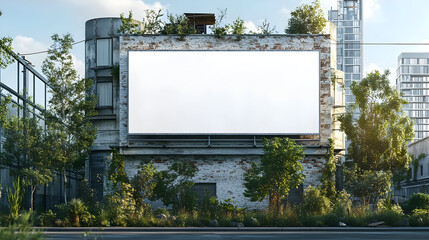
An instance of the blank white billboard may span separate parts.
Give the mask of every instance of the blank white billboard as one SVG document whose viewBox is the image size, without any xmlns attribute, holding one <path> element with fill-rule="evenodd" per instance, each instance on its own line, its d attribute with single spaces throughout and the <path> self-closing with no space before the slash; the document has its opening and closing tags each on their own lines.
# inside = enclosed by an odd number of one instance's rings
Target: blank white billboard
<svg viewBox="0 0 429 240">
<path fill-rule="evenodd" d="M 295 134 L 319 134 L 319 117 L 320 111 L 319 78 L 320 60 L 318 51 L 129 51 L 129 127 L 129 134 Z"/>
</svg>

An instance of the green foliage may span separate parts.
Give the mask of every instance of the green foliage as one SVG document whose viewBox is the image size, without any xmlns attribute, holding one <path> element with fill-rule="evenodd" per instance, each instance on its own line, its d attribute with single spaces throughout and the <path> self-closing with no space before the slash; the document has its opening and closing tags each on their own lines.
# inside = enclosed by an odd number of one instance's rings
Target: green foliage
<svg viewBox="0 0 429 240">
<path fill-rule="evenodd" d="M 39 240 L 44 239 L 44 235 L 40 232 L 32 228 L 31 217 L 31 213 L 24 213 L 19 217 L 15 223 L 6 228 L 1 228 L 0 231 L 0 239 L 5 240 Z"/>
<path fill-rule="evenodd" d="M 374 217 L 375 218 L 380 221 L 384 221 L 387 225 L 392 226 L 401 226 L 405 216 L 403 212 L 401 207 L 397 204 L 394 204 L 392 200 L 393 194 L 389 193 L 391 194 L 387 194 L 385 198 L 380 199 L 377 204 L 377 208 Z"/>
<path fill-rule="evenodd" d="M 91 188 L 87 179 L 83 179 L 79 184 L 78 191 L 78 195 L 81 200 L 90 208 L 95 208 L 96 206 L 96 201 L 94 189 Z"/>
<path fill-rule="evenodd" d="M 117 149 L 114 149 L 111 156 L 106 162 L 107 166 L 108 166 L 107 171 L 107 180 L 109 180 L 112 185 L 112 187 L 111 185 L 113 191 L 117 191 L 120 184 L 123 183 L 129 183 L 129 179 L 125 171 L 125 162 L 123 157 L 119 152 Z"/>
<path fill-rule="evenodd" d="M 321 180 L 321 184 L 319 188 L 324 196 L 328 197 L 332 203 L 333 202 L 335 201 L 336 194 L 335 179 L 336 166 L 335 163 L 335 154 L 334 156 L 335 145 L 334 140 L 330 139 L 329 140 L 329 146 L 328 151 L 326 155 L 326 162 L 324 167 L 322 171 Z"/>
<path fill-rule="evenodd" d="M 377 71 L 371 72 L 359 82 L 353 82 L 351 89 L 356 98 L 356 102 L 347 109 L 345 114 L 340 117 L 341 127 L 351 142 L 348 148 L 348 158 L 352 159 L 360 169 L 374 171 L 390 171 L 395 173 L 408 168 L 411 159 L 408 153 L 408 141 L 411 141 L 414 135 L 413 126 L 413 122 L 403 110 L 403 105 L 407 103 L 396 89 L 391 87 L 388 78 L 389 72 L 387 69 L 383 75 Z M 357 118 L 355 112 L 360 112 Z"/>
<path fill-rule="evenodd" d="M 19 176 L 13 183 L 13 188 L 8 187 L 7 191 L 7 195 L 10 211 L 10 218 L 14 221 L 18 219 L 20 210 L 22 206 L 22 202 L 24 197 L 24 190 L 21 185 L 21 180 Z"/>
<path fill-rule="evenodd" d="M 92 219 L 92 217 L 88 210 L 88 207 L 79 199 L 72 199 L 66 204 L 62 204 L 56 205 L 56 208 L 58 212 L 57 216 L 61 219 L 64 219 L 64 224 L 67 226 L 76 226 L 78 227 L 82 225 L 87 226 L 89 225 Z"/>
<path fill-rule="evenodd" d="M 156 186 L 155 178 L 157 171 L 152 163 L 146 164 L 142 163 L 139 167 L 137 174 L 133 177 L 131 181 L 131 185 L 134 190 L 133 194 L 136 202 L 137 207 L 150 208 L 150 205 L 145 204 L 144 200 L 152 197 L 154 190 Z"/>
<path fill-rule="evenodd" d="M 323 194 L 320 190 L 311 186 L 310 186 L 305 189 L 304 196 L 304 200 L 302 204 L 303 209 L 306 214 L 309 215 L 321 215 L 325 214 L 330 211 L 331 207 L 331 204 L 329 199 L 325 196 Z"/>
<path fill-rule="evenodd" d="M 180 40 L 183 40 L 186 35 L 192 34 L 196 34 L 197 32 L 195 28 L 192 24 L 189 24 L 189 20 L 184 14 L 182 15 L 177 15 L 175 16 L 171 14 L 168 14 L 167 16 L 169 20 L 169 23 L 166 23 L 163 30 L 162 31 L 163 34 L 177 34 L 180 36 Z"/>
<path fill-rule="evenodd" d="M 211 197 L 207 195 L 205 195 L 203 201 L 198 207 L 201 215 L 209 218 L 210 219 L 219 219 L 224 218 L 228 216 L 233 217 L 238 217 L 243 214 L 245 213 L 244 209 L 239 208 L 233 204 L 231 199 L 226 199 L 225 201 L 221 202 L 215 197 Z"/>
<path fill-rule="evenodd" d="M 355 167 L 345 167 L 344 170 L 345 180 L 344 185 L 345 189 L 353 195 L 353 196 L 361 198 L 364 203 L 368 203 L 375 200 L 380 196 L 390 191 L 391 183 L 390 178 L 391 180 L 392 175 L 390 172 L 378 171 L 362 170 Z"/>
<path fill-rule="evenodd" d="M 258 34 L 258 33 L 262 34 L 267 35 L 273 34 L 275 31 L 275 26 L 273 27 L 270 26 L 270 24 L 266 18 L 262 23 L 262 24 L 257 26 L 258 31 L 255 33 L 253 34 Z"/>
<path fill-rule="evenodd" d="M 237 35 L 236 38 L 237 41 L 240 41 L 242 39 L 242 35 L 243 35 L 246 28 L 244 24 L 245 23 L 243 19 L 238 18 L 228 27 L 231 29 L 231 33 Z"/>
<path fill-rule="evenodd" d="M 216 19 L 215 24 L 209 27 L 213 34 L 219 38 L 223 37 L 224 36 L 228 33 L 229 27 L 229 25 L 223 25 L 223 21 L 226 16 L 227 12 L 227 9 L 219 9 L 219 14 Z"/>
<path fill-rule="evenodd" d="M 348 194 L 346 190 L 343 190 L 337 194 L 333 207 L 333 211 L 336 215 L 340 217 L 344 217 L 348 216 L 351 210 L 352 206 L 352 198 L 350 194 Z"/>
<path fill-rule="evenodd" d="M 387 194 L 385 198 L 380 199 L 377 204 L 377 208 L 376 212 L 380 213 L 384 212 L 389 211 L 399 214 L 403 215 L 403 212 L 401 207 L 397 204 L 393 203 L 392 198 L 393 195 L 391 194 Z"/>
<path fill-rule="evenodd" d="M 194 184 L 191 180 L 195 175 L 197 171 L 197 168 L 187 161 L 181 162 L 176 162 L 170 165 L 166 171 L 162 171 L 158 172 L 155 176 L 156 187 L 154 189 L 151 199 L 152 200 L 160 199 L 163 203 L 163 204 L 167 206 L 171 205 L 174 211 L 185 210 L 193 210 L 196 206 L 196 197 L 195 192 L 191 190 L 191 189 Z"/>
<path fill-rule="evenodd" d="M 103 199 L 102 207 L 102 211 L 105 216 L 107 221 L 106 225 L 119 226 L 127 226 L 127 223 L 134 218 L 134 214 L 136 213 L 136 203 L 134 199 L 133 194 L 134 190 L 132 188 L 130 184 L 121 182 L 119 191 L 109 194 Z"/>
<path fill-rule="evenodd" d="M 121 23 L 122 23 L 119 29 L 118 28 L 118 33 L 125 34 L 136 34 L 140 33 L 140 25 L 133 19 L 133 15 L 131 10 L 130 9 L 128 17 L 126 18 L 122 12 L 120 15 Z"/>
<path fill-rule="evenodd" d="M 7 67 L 6 66 L 14 61 L 12 49 L 12 38 L 8 37 L 0 37 L 0 69 L 3 68 Z M 0 15 L 1 17 L 2 13 L 0 10 Z"/>
<path fill-rule="evenodd" d="M 145 16 L 142 20 L 141 24 L 137 21 L 133 19 L 133 15 L 130 9 L 128 17 L 124 17 L 123 13 L 120 14 L 121 24 L 120 28 L 118 29 L 118 33 L 123 34 L 132 34 L 130 35 L 139 34 L 157 34 L 162 30 L 163 24 L 161 17 L 164 15 L 160 12 L 163 10 L 159 9 L 158 11 L 147 9 L 145 11 Z"/>
<path fill-rule="evenodd" d="M 291 16 L 288 22 L 288 27 L 284 30 L 288 34 L 321 34 L 325 26 L 327 21 L 321 8 L 319 0 L 316 0 L 310 4 L 303 4 L 295 9 L 297 10 L 291 12 Z"/>
<path fill-rule="evenodd" d="M 7 122 L 8 116 L 9 111 L 7 106 L 10 102 L 11 104 L 11 96 L 3 97 L 2 95 L 0 98 L 0 127 L 4 128 Z"/>
<path fill-rule="evenodd" d="M 88 211 L 88 209 L 80 199 L 72 199 L 68 204 L 69 206 L 70 216 L 73 221 L 73 224 L 76 226 L 80 226 L 80 222 L 88 222 L 91 217 L 91 216 Z"/>
<path fill-rule="evenodd" d="M 416 182 L 417 180 L 417 174 L 419 167 L 420 160 L 424 159 L 427 156 L 424 153 L 420 154 L 416 159 L 413 154 L 411 157 L 412 159 L 411 163 L 413 166 L 413 181 Z M 408 179 L 410 179 L 409 177 Z"/>
<path fill-rule="evenodd" d="M 48 51 L 48 55 L 43 63 L 42 70 L 51 88 L 52 97 L 49 103 L 49 107 L 50 111 L 46 111 L 47 136 L 46 140 L 49 146 L 52 167 L 63 174 L 64 182 L 67 186 L 66 170 L 72 168 L 79 170 L 83 168 L 85 160 L 89 157 L 90 147 L 94 142 L 96 135 L 96 128 L 91 121 L 91 117 L 95 115 L 96 98 L 90 94 L 90 90 L 93 84 L 91 79 L 81 79 L 74 68 L 73 64 L 72 55 L 69 53 L 72 48 L 73 38 L 68 34 L 61 37 L 55 33 L 52 37 L 54 43 Z M 67 197 L 66 190 L 64 187 L 64 202 L 67 202 Z"/>
<path fill-rule="evenodd" d="M 116 81 L 119 81 L 120 77 L 120 68 L 119 64 L 114 64 L 111 68 L 111 74 Z"/>
<path fill-rule="evenodd" d="M 304 148 L 288 138 L 280 138 L 277 137 L 269 139 L 264 139 L 264 154 L 261 160 L 261 164 L 253 163 L 251 169 L 244 175 L 245 181 L 244 185 L 246 189 L 244 195 L 250 198 L 251 201 L 263 201 L 268 195 L 269 197 L 270 209 L 277 210 L 282 200 L 286 198 L 290 190 L 297 187 L 303 182 L 304 176 L 302 172 L 303 168 L 300 161 L 305 157 Z"/>
<path fill-rule="evenodd" d="M 4 131 L 5 141 L 3 145 L 3 150 L 0 154 L 0 163 L 5 166 L 9 167 L 11 175 L 16 177 L 20 177 L 24 187 L 30 187 L 31 199 L 30 205 L 32 210 L 34 207 L 34 193 L 39 185 L 46 185 L 53 181 L 52 175 L 51 158 L 49 151 L 49 147 L 46 143 L 43 129 L 36 118 L 20 117 L 10 116 L 8 121 L 4 126 Z"/>
<path fill-rule="evenodd" d="M 400 207 L 397 204 L 396 206 L 399 207 L 399 209 L 395 210 L 386 210 L 378 212 L 372 217 L 378 221 L 384 221 L 386 225 L 394 227 L 397 227 L 402 226 L 405 215 L 400 211 Z"/>
<path fill-rule="evenodd" d="M 412 215 L 409 220 L 410 224 L 410 226 L 417 227 L 428 227 L 429 225 L 429 209 L 415 209 L 414 211 L 413 209 Z"/>
<path fill-rule="evenodd" d="M 163 10 L 159 9 L 158 11 L 147 9 L 145 11 L 145 16 L 142 21 L 142 29 L 141 34 L 158 34 L 162 29 L 163 23 L 161 19 L 161 17 L 164 15 L 160 12 Z"/>
<path fill-rule="evenodd" d="M 49 210 L 39 215 L 38 219 L 42 227 L 47 227 L 54 226 L 57 218 L 57 215 L 51 210 Z"/>
<path fill-rule="evenodd" d="M 412 194 L 407 202 L 406 206 L 404 210 L 408 213 L 410 213 L 414 211 L 416 209 L 428 209 L 429 211 L 429 194 L 419 193 L 415 193 L 413 194 Z"/>
</svg>

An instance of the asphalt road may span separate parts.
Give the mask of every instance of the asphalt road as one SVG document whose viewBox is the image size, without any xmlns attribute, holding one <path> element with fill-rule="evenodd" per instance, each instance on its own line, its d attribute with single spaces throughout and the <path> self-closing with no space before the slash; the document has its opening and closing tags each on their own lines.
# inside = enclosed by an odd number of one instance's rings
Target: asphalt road
<svg viewBox="0 0 429 240">
<path fill-rule="evenodd" d="M 173 239 L 183 240 L 188 239 L 194 240 L 199 239 L 209 240 L 214 239 L 218 240 L 219 239 L 262 239 L 266 240 L 277 239 L 283 239 L 292 240 L 296 239 L 300 240 L 309 239 L 344 239 L 351 240 L 364 239 L 368 240 L 375 239 L 390 239 L 388 240 L 401 239 L 416 240 L 420 239 L 429 240 L 429 232 L 361 232 L 319 232 L 313 231 L 311 232 L 229 232 L 160 232 L 156 233 L 152 232 L 108 232 L 88 233 L 66 232 L 52 232 L 46 233 L 46 239 L 76 240 L 77 239 L 92 240 L 115 239 L 133 240 L 136 239 L 152 239 L 156 240 Z"/>
</svg>

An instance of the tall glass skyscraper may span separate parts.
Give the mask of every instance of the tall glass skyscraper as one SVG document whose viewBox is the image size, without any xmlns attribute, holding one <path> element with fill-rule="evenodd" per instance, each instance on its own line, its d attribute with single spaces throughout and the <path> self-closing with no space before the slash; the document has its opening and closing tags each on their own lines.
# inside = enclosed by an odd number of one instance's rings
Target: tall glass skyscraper
<svg viewBox="0 0 429 240">
<path fill-rule="evenodd" d="M 363 51 L 361 43 L 363 38 L 362 17 L 362 0 L 338 0 L 338 6 L 337 10 L 330 10 L 328 13 L 328 20 L 337 25 L 337 69 L 343 71 L 345 74 L 345 99 L 346 105 L 355 102 L 355 98 L 352 94 L 350 87 L 353 81 L 360 81 L 363 76 Z"/>
<path fill-rule="evenodd" d="M 404 98 L 410 103 L 403 108 L 406 112 L 415 122 L 415 136 L 414 140 L 418 140 L 429 136 L 429 53 L 401 53 L 398 58 L 398 63 L 396 85 L 397 90 L 404 94 Z"/>
</svg>

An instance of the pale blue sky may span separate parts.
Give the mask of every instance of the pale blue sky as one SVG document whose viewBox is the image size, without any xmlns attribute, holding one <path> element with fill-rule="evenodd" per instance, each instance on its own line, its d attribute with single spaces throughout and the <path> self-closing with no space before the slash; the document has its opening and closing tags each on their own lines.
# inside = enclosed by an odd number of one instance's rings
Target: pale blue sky
<svg viewBox="0 0 429 240">
<path fill-rule="evenodd" d="M 0 0 L 0 9 L 4 13 L 0 18 L 0 36 L 9 36 L 13 38 L 16 52 L 25 53 L 46 50 L 51 44 L 50 36 L 55 33 L 71 33 L 76 41 L 84 40 L 84 25 L 86 20 L 101 17 L 118 17 L 120 13 L 132 10 L 137 20 L 141 19 L 145 8 L 162 8 L 166 11 L 177 14 L 187 12 L 203 12 L 218 13 L 218 9 L 228 8 L 226 22 L 231 22 L 238 17 L 244 19 L 249 27 L 260 24 L 266 18 L 271 24 L 276 26 L 277 32 L 283 33 L 289 17 L 289 12 L 301 4 L 310 2 L 313 0 L 160 0 L 156 1 L 148 0 L 12 0 Z M 429 0 L 363 0 L 364 6 L 364 42 L 429 42 L 429 15 L 427 11 L 429 4 Z M 364 51 L 364 66 L 365 72 L 375 69 L 388 69 L 395 70 L 397 66 L 397 58 L 400 53 L 409 51 L 414 52 L 429 51 L 429 46 L 365 46 Z M 76 67 L 82 75 L 84 66 L 84 43 L 75 46 L 73 53 L 76 59 Z M 39 70 L 41 62 L 46 57 L 45 53 L 27 57 Z M 331 7 L 335 9 L 337 4 L 337 0 L 321 0 L 322 6 L 326 13 Z M 395 78 L 396 73 L 392 71 L 391 80 Z"/>
</svg>

